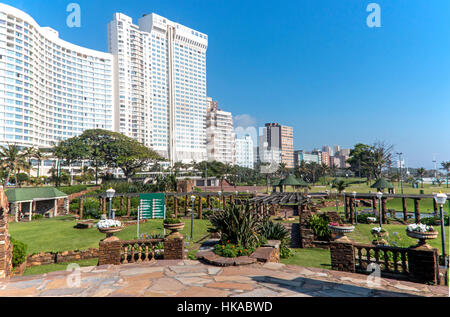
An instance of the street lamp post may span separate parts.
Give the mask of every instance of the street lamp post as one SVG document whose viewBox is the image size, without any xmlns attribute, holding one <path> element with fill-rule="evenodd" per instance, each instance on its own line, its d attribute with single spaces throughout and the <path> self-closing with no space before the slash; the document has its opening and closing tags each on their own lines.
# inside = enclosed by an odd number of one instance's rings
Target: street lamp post
<svg viewBox="0 0 450 317">
<path fill-rule="evenodd" d="M 438 193 L 440 194 L 436 194 L 434 198 L 436 202 L 440 207 L 439 206 L 440 212 L 441 231 L 442 249 L 442 254 L 444 258 L 444 263 L 446 269 L 448 266 L 448 261 L 446 253 L 446 248 L 445 231 L 444 224 L 443 207 L 445 204 L 447 199 L 447 195 L 443 193 Z"/>
<path fill-rule="evenodd" d="M 221 208 L 221 198 L 222 192 L 219 190 L 218 194 L 219 198 L 219 211 Z"/>
<path fill-rule="evenodd" d="M 192 204 L 191 221 L 191 236 L 190 234 L 191 242 L 193 238 L 193 234 L 194 218 L 194 207 L 196 196 L 192 195 L 191 198 Z"/>
<path fill-rule="evenodd" d="M 380 228 L 382 228 L 382 214 L 381 210 L 382 206 L 381 201 L 383 194 L 382 192 L 377 192 L 376 196 L 377 196 L 379 203 L 379 220 Z"/>
<path fill-rule="evenodd" d="M 355 192 L 352 193 L 352 194 L 354 198 L 354 202 L 355 214 L 355 222 L 357 225 L 357 206 L 356 197 L 357 193 Z"/>
<path fill-rule="evenodd" d="M 113 198 L 115 194 L 115 190 L 112 188 L 111 188 L 106 191 L 107 198 L 109 199 L 109 209 L 108 218 L 111 219 L 111 217 L 112 199 Z"/>
</svg>

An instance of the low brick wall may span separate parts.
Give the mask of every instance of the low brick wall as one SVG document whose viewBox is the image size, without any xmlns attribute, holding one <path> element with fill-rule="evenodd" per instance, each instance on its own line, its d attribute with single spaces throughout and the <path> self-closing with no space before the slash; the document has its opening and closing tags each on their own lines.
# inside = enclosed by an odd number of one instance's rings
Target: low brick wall
<svg viewBox="0 0 450 317">
<path fill-rule="evenodd" d="M 333 270 L 352 272 L 361 272 L 361 248 L 368 250 L 369 249 L 377 251 L 403 253 L 405 256 L 402 264 L 397 262 L 397 267 L 404 266 L 401 273 L 385 269 L 381 269 L 381 274 L 388 274 L 395 278 L 406 278 L 411 281 L 419 283 L 439 284 L 441 283 L 439 271 L 438 256 L 438 249 L 416 248 L 379 247 L 372 245 L 355 245 L 352 243 L 334 241 L 330 243 L 331 265 Z M 389 259 L 386 257 L 378 260 L 381 268 L 388 266 Z M 359 258 L 356 260 L 355 250 L 358 250 Z M 356 266 L 357 262 L 359 262 L 358 271 Z M 371 260 L 370 263 L 376 263 Z M 365 260 L 367 265 L 367 260 Z"/>
<path fill-rule="evenodd" d="M 75 261 L 91 259 L 99 257 L 99 250 L 94 248 L 89 249 L 81 251 L 70 251 L 58 252 L 54 253 L 52 252 L 35 254 L 27 256 L 27 267 L 37 266 L 58 263 L 71 262 Z"/>
</svg>

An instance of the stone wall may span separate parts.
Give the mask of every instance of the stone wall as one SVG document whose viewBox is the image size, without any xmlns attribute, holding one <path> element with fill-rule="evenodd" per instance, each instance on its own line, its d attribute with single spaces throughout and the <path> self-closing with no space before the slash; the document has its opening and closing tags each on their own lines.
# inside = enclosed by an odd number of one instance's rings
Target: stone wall
<svg viewBox="0 0 450 317">
<path fill-rule="evenodd" d="M 425 283 L 440 284 L 439 268 L 438 259 L 438 249 L 412 249 L 414 248 L 408 250 L 408 264 L 410 275 L 410 280 L 416 282 Z"/>
<path fill-rule="evenodd" d="M 185 256 L 184 251 L 184 238 L 181 234 L 177 233 L 167 236 L 164 240 L 164 258 L 165 260 L 169 260 L 184 259 Z"/>
<path fill-rule="evenodd" d="M 27 267 L 37 266 L 57 263 L 61 263 L 98 258 L 99 254 L 99 250 L 92 248 L 91 249 L 80 251 L 71 251 L 42 253 L 30 255 L 27 258 Z"/>
<path fill-rule="evenodd" d="M 0 188 L 0 279 L 7 278 L 11 276 L 12 272 L 12 247 L 9 234 L 8 227 L 8 216 L 9 208 L 6 196 L 4 193 L 2 185 Z"/>
<path fill-rule="evenodd" d="M 349 243 L 335 242 L 331 242 L 330 245 L 331 261 L 331 265 L 333 270 L 349 272 L 355 272 L 355 256 L 354 251 L 353 244 Z"/>
<path fill-rule="evenodd" d="M 121 251 L 122 245 L 120 239 L 116 237 L 112 236 L 104 239 L 105 240 L 100 241 L 99 246 L 99 260 L 98 265 L 105 265 L 109 264 L 116 265 L 120 265 L 121 261 Z"/>
</svg>

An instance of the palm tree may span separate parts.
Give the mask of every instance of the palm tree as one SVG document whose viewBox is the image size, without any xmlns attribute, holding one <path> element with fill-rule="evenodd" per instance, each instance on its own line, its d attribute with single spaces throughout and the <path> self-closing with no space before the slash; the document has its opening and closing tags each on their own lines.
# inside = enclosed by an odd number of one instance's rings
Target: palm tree
<svg viewBox="0 0 450 317">
<path fill-rule="evenodd" d="M 422 188 L 424 187 L 424 183 L 423 178 L 425 176 L 426 172 L 425 168 L 422 167 L 417 169 L 417 173 L 419 177 L 421 180 L 422 184 Z"/>
<path fill-rule="evenodd" d="M 446 171 L 447 175 L 446 173 L 446 178 L 447 188 L 449 188 L 449 182 L 450 166 L 450 161 L 444 162 L 446 161 L 442 162 L 441 163 L 442 168 L 441 169 Z"/>
<path fill-rule="evenodd" d="M 344 182 L 346 181 L 340 179 L 336 179 L 333 183 L 332 188 L 336 188 L 340 194 L 348 185 Z"/>
<path fill-rule="evenodd" d="M 7 147 L 0 147 L 0 158 L 2 159 L 0 164 L 4 168 L 8 170 L 8 173 L 4 184 L 5 188 L 9 182 L 12 172 L 17 184 L 17 174 L 22 170 L 27 171 L 30 167 L 30 163 L 28 162 L 28 158 L 30 153 L 29 149 L 22 150 L 16 145 L 7 144 Z"/>
<path fill-rule="evenodd" d="M 44 153 L 40 150 L 42 149 L 36 148 L 30 148 L 30 156 L 31 158 L 35 158 L 38 162 L 37 173 L 37 178 L 41 177 L 40 176 L 40 168 L 42 161 L 43 158 L 44 160 Z"/>
</svg>

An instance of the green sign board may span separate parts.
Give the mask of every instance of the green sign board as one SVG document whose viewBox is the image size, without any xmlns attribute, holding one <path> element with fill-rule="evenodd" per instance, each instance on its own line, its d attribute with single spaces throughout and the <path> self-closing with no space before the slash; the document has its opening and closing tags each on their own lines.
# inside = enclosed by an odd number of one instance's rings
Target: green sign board
<svg viewBox="0 0 450 317">
<path fill-rule="evenodd" d="M 139 210 L 139 215 L 140 219 L 165 219 L 165 194 L 161 193 L 155 193 L 153 194 L 140 194 L 139 197 L 140 201 Z"/>
</svg>

